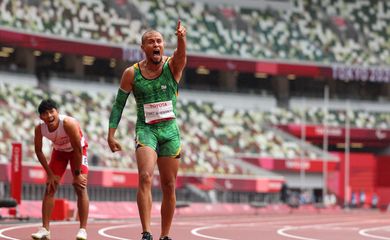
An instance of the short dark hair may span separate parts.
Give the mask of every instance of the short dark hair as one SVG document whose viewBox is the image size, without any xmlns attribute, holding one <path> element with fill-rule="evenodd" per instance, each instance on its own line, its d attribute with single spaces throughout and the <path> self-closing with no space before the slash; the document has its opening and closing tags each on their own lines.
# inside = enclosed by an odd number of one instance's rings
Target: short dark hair
<svg viewBox="0 0 390 240">
<path fill-rule="evenodd" d="M 152 29 L 148 29 L 150 30 L 145 31 L 142 36 L 141 41 L 142 44 L 144 44 L 146 36 L 147 35 L 153 32 L 158 33 L 162 36 L 162 35 L 159 31 Z"/>
<path fill-rule="evenodd" d="M 42 100 L 38 107 L 38 113 L 41 114 L 48 110 L 50 110 L 54 108 L 54 109 L 58 109 L 57 104 L 54 100 L 50 99 L 44 99 L 46 100 Z"/>
</svg>

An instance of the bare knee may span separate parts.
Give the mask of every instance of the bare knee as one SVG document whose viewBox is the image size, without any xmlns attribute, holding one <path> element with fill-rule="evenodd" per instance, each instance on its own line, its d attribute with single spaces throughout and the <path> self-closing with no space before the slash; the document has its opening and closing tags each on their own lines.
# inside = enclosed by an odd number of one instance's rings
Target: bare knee
<svg viewBox="0 0 390 240">
<path fill-rule="evenodd" d="M 175 180 L 169 180 L 171 181 L 166 181 L 161 183 L 161 187 L 164 194 L 172 194 L 176 191 L 175 190 L 176 185 Z"/>
<path fill-rule="evenodd" d="M 152 184 L 152 175 L 148 172 L 144 171 L 146 172 L 140 172 L 139 175 L 139 181 L 141 186 L 151 186 Z"/>
<path fill-rule="evenodd" d="M 86 186 L 82 185 L 84 184 L 76 183 L 74 183 L 72 184 L 77 195 L 79 196 L 86 192 Z"/>
<path fill-rule="evenodd" d="M 54 198 L 54 196 L 58 188 L 58 184 L 55 185 L 49 188 L 47 184 L 46 187 L 44 195 L 45 197 Z"/>
</svg>

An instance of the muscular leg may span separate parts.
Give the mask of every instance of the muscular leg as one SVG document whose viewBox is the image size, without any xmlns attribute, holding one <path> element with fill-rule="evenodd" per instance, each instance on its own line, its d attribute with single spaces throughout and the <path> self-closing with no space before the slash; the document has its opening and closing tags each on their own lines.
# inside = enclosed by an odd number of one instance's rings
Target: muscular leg
<svg viewBox="0 0 390 240">
<path fill-rule="evenodd" d="M 167 157 L 159 157 L 157 162 L 159 170 L 161 186 L 163 194 L 163 197 L 161 209 L 161 237 L 168 236 L 170 231 L 171 226 L 176 205 L 176 197 L 175 192 L 176 184 L 176 180 L 179 164 L 179 159 L 175 158 Z"/>
<path fill-rule="evenodd" d="M 77 203 L 78 211 L 80 222 L 80 228 L 82 228 L 86 229 L 88 216 L 89 210 L 89 198 L 87 190 L 86 182 L 87 182 L 87 175 L 83 173 L 81 177 L 84 177 L 86 181 L 85 182 L 85 184 L 79 184 L 73 183 L 74 188 L 77 196 Z"/>
<path fill-rule="evenodd" d="M 52 152 L 51 159 L 49 165 L 49 166 L 52 171 L 54 175 L 54 178 L 53 189 L 49 189 L 47 184 L 46 189 L 44 197 L 42 203 L 42 219 L 43 227 L 49 230 L 49 223 L 52 212 L 54 205 L 54 196 L 58 188 L 59 184 L 60 181 L 66 169 L 68 163 L 66 153 L 61 152 L 54 150 Z"/>
<path fill-rule="evenodd" d="M 58 178 L 58 182 L 55 183 L 54 189 L 53 191 L 49 191 L 48 187 L 46 185 L 46 188 L 42 203 L 42 223 L 43 227 L 49 230 L 49 223 L 52 212 L 54 205 L 54 196 L 59 184 L 59 181 L 60 177 L 58 176 L 55 177 Z"/>
<path fill-rule="evenodd" d="M 151 232 L 151 219 L 152 197 L 151 191 L 152 185 L 152 181 L 154 168 L 157 160 L 157 155 L 155 151 L 149 147 L 139 147 L 136 151 L 137 164 L 138 168 L 139 180 L 137 195 L 137 202 L 139 213 L 140 218 L 142 226 L 143 232 Z"/>
</svg>

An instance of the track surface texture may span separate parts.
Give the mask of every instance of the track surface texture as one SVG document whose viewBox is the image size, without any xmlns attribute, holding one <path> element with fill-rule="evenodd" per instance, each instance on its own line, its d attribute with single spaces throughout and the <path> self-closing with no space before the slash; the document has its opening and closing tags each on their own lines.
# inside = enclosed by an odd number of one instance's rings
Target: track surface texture
<svg viewBox="0 0 390 240">
<path fill-rule="evenodd" d="M 175 216 L 171 231 L 172 240 L 198 240 L 202 239 L 221 240 L 240 240 L 245 239 L 270 240 L 289 239 L 312 240 L 361 240 L 373 239 L 390 240 L 390 220 L 389 213 L 382 213 L 378 211 L 342 211 L 327 213 L 304 213 L 300 212 L 284 213 L 266 213 L 247 215 L 215 216 Z M 139 240 L 141 236 L 141 225 L 137 218 L 121 220 L 90 220 L 88 227 L 88 239 L 93 240 L 109 239 L 124 240 Z M 30 234 L 35 231 L 40 224 L 39 222 L 16 222 L 2 221 L 0 225 L 0 239 L 23 240 L 31 239 Z M 70 221 L 63 222 L 52 222 L 51 227 L 52 240 L 67 240 L 74 239 L 78 228 L 78 222 Z M 160 218 L 153 218 L 152 225 L 153 236 L 158 240 L 160 229 Z"/>
</svg>

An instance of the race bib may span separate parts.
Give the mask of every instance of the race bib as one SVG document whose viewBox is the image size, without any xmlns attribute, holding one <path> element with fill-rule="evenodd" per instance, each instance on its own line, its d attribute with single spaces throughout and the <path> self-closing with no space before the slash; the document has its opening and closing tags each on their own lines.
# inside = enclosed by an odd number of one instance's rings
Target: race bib
<svg viewBox="0 0 390 240">
<path fill-rule="evenodd" d="M 87 156 L 83 155 L 82 158 L 82 165 L 88 166 L 88 163 Z"/>
<path fill-rule="evenodd" d="M 160 102 L 144 104 L 145 123 L 152 124 L 163 121 L 173 119 L 175 118 L 175 113 L 174 115 L 172 102 L 171 100 L 169 101 Z"/>
</svg>

